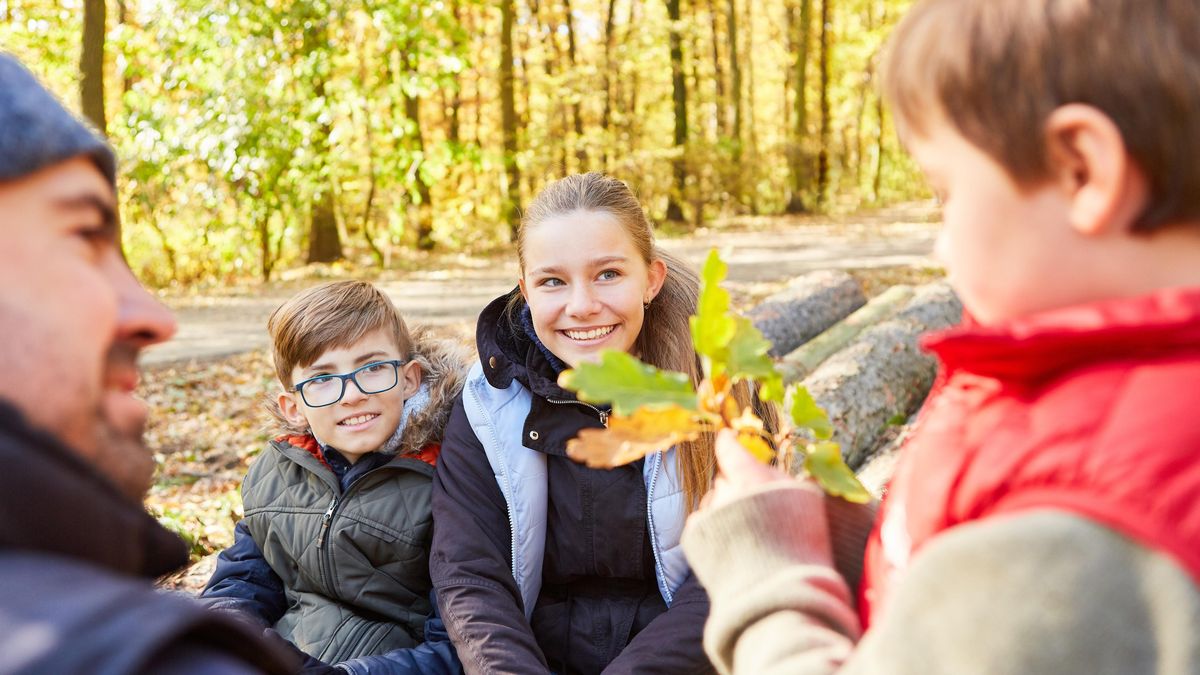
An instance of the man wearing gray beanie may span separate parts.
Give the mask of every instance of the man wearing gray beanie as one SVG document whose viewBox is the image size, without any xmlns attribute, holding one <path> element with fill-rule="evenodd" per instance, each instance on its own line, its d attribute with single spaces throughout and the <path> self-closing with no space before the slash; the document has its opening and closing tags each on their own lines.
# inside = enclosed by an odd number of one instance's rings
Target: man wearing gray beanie
<svg viewBox="0 0 1200 675">
<path fill-rule="evenodd" d="M 141 501 L 151 482 L 155 462 L 141 439 L 147 409 L 134 395 L 139 376 L 136 357 L 142 348 L 169 338 L 176 328 L 172 314 L 140 286 L 120 253 L 113 152 L 99 136 L 64 109 L 16 60 L 0 53 L 0 321 L 0 582 L 0 673 L 285 673 L 298 671 L 301 662 L 287 644 L 235 620 L 205 610 L 186 597 L 155 591 L 150 580 L 187 563 L 187 546 L 148 515 Z"/>
</svg>

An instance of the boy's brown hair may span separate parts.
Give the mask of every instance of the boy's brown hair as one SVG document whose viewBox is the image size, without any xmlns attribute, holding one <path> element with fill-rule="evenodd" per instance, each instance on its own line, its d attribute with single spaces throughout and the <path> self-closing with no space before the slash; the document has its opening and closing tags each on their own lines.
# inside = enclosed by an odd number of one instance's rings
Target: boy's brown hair
<svg viewBox="0 0 1200 675">
<path fill-rule="evenodd" d="M 407 358 L 412 345 L 408 327 L 390 299 L 372 284 L 360 281 L 337 281 L 310 288 L 295 295 L 275 310 L 268 320 L 268 331 L 272 340 L 275 369 L 280 382 L 286 389 L 291 389 L 293 368 L 310 365 L 327 350 L 352 345 L 368 333 L 381 328 L 391 334 L 400 352 Z"/>
<path fill-rule="evenodd" d="M 1200 219 L 1200 67 L 1200 4 L 1195 0 L 924 0 L 911 10 L 892 36 L 883 73 L 883 90 L 902 130 L 920 135 L 929 123 L 942 119 L 1001 165 L 1019 185 L 1030 185 L 1048 177 L 1049 166 L 1043 129 L 1049 115 L 1059 106 L 1077 102 L 1098 108 L 1115 123 L 1134 162 L 1147 177 L 1150 193 L 1147 207 L 1132 226 L 1146 232 L 1168 223 Z"/>
</svg>

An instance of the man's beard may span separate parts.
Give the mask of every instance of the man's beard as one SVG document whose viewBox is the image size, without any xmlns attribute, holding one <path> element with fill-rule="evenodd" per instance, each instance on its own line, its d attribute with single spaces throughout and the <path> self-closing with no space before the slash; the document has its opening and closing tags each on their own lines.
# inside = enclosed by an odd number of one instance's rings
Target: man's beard
<svg viewBox="0 0 1200 675">
<path fill-rule="evenodd" d="M 140 504 L 152 483 L 155 467 L 154 455 L 145 444 L 143 437 L 146 419 L 141 404 L 125 393 L 107 390 L 101 394 L 101 400 L 96 410 L 94 465 L 111 480 L 125 496 Z M 105 365 L 113 372 L 126 372 L 136 370 L 137 346 L 119 340 L 110 350 Z"/>
<path fill-rule="evenodd" d="M 122 494 L 131 500 L 140 503 L 144 498 L 151 486 L 156 465 L 153 454 L 146 445 L 143 438 L 144 423 L 138 423 L 135 429 L 118 429 L 100 409 L 96 432 L 97 445 L 94 460 L 95 466 L 112 481 Z"/>
</svg>

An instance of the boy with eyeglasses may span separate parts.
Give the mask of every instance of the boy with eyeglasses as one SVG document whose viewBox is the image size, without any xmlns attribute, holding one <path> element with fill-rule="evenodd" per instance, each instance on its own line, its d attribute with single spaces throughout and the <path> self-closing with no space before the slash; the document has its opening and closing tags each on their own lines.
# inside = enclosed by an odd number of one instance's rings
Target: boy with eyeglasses
<svg viewBox="0 0 1200 675">
<path fill-rule="evenodd" d="M 220 554 L 217 567 L 201 597 L 213 608 L 237 611 L 273 629 L 309 655 L 351 673 L 445 673 L 461 671 L 452 646 L 432 611 L 428 562 L 431 533 L 431 482 L 449 409 L 462 384 L 465 361 L 455 346 L 410 334 L 398 310 L 382 292 L 367 282 L 340 281 L 305 290 L 280 306 L 268 320 L 276 372 L 283 389 L 268 406 L 284 430 L 253 463 L 241 487 L 245 517 L 236 527 L 234 545 Z"/>
</svg>

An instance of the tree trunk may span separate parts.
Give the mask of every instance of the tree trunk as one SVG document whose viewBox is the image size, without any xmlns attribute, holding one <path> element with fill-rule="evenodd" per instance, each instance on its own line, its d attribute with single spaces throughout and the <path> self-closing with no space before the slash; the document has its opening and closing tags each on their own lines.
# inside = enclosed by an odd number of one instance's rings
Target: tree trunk
<svg viewBox="0 0 1200 675">
<path fill-rule="evenodd" d="M 614 141 L 609 135 L 613 97 L 613 80 L 619 79 L 619 73 L 614 71 L 613 52 L 615 42 L 614 23 L 616 4 L 616 0 L 609 0 L 604 28 L 604 58 L 602 84 L 604 95 L 604 101 L 603 110 L 600 121 L 600 126 L 603 132 L 600 164 L 604 170 L 608 170 L 608 148 Z"/>
<path fill-rule="evenodd" d="M 332 262 L 343 258 L 340 234 L 337 225 L 334 202 L 333 176 L 330 175 L 314 197 L 311 210 L 309 245 L 307 263 Z M 314 16 L 307 22 L 304 31 L 304 54 L 324 52 L 323 56 L 328 57 L 328 18 Z M 330 154 L 329 141 L 331 124 L 319 124 L 312 140 L 318 164 L 322 165 L 328 162 Z M 326 70 L 318 67 L 313 77 L 313 94 L 318 100 L 326 97 Z"/>
<path fill-rule="evenodd" d="M 752 1 L 746 4 L 745 56 L 747 76 L 746 113 L 744 125 L 747 129 L 748 141 L 749 166 L 756 168 L 760 162 L 755 110 L 756 106 L 756 87 L 754 57 L 754 43 L 755 29 L 753 17 L 753 9 L 756 3 Z M 751 212 L 757 216 L 761 212 L 759 201 L 759 191 L 756 187 L 758 175 L 752 168 L 750 172 L 749 199 Z"/>
<path fill-rule="evenodd" d="M 811 25 L 812 0 L 801 0 L 798 24 L 794 26 L 792 43 L 796 52 L 796 61 L 794 73 L 793 127 L 788 156 L 791 182 L 791 196 L 787 209 L 788 213 L 803 213 L 808 210 L 804 200 L 804 190 L 809 187 L 810 173 L 810 159 L 805 149 L 808 122 L 807 111 L 807 72 Z"/>
<path fill-rule="evenodd" d="M 575 156 L 577 163 L 577 170 L 582 172 L 588 169 L 588 156 L 584 140 L 582 113 L 582 107 L 579 102 L 577 89 L 572 96 L 571 114 L 573 122 Z M 571 0 L 563 0 L 566 14 L 566 22 L 568 42 L 568 56 L 572 79 L 578 78 L 577 68 L 577 50 L 574 23 L 574 17 Z"/>
<path fill-rule="evenodd" d="M 414 205 L 416 213 L 417 249 L 427 251 L 434 249 L 433 230 L 433 207 L 430 186 L 421 178 L 420 165 L 425 159 L 425 150 L 420 113 L 420 97 L 414 91 L 414 86 L 402 87 L 406 115 L 413 124 L 412 134 L 407 140 L 408 147 L 416 157 L 411 176 L 417 190 L 418 203 Z M 414 84 L 418 77 L 418 58 L 416 49 L 410 44 L 404 44 L 401 59 L 404 67 L 401 77 L 410 84 Z M 414 11 L 412 21 L 420 21 Z"/>
<path fill-rule="evenodd" d="M 670 33 L 670 54 L 672 70 L 673 96 L 675 121 L 674 128 L 674 144 L 677 155 L 673 161 L 673 170 L 675 181 L 675 190 L 669 197 L 666 215 L 667 220 L 683 222 L 683 214 L 680 204 L 686 193 L 686 168 L 684 154 L 688 137 L 687 120 L 687 102 L 686 83 L 684 75 L 682 41 L 680 30 L 681 15 L 680 0 L 665 0 L 671 24 Z"/>
<path fill-rule="evenodd" d="M 511 241 L 515 241 L 519 226 L 520 184 L 520 174 L 517 162 L 517 127 L 514 90 L 513 53 L 513 37 L 514 9 L 513 0 L 500 0 L 501 15 L 500 86 L 501 90 L 502 128 L 506 185 L 501 215 L 503 221 L 508 224 Z"/>
<path fill-rule="evenodd" d="M 712 48 L 712 57 L 714 72 L 717 124 L 719 136 L 730 136 L 730 123 L 728 111 L 728 101 L 725 86 L 725 75 L 721 64 L 720 53 L 720 34 L 718 24 L 718 18 L 719 12 L 716 4 L 718 0 L 710 0 L 709 7 L 709 14 L 711 26 Z"/>
<path fill-rule="evenodd" d="M 827 202 L 829 159 L 829 148 L 831 141 L 831 132 L 829 94 L 830 71 L 829 66 L 829 33 L 831 17 L 830 0 L 822 0 L 819 54 L 820 70 L 820 147 L 818 156 L 817 199 L 822 206 Z"/>
<path fill-rule="evenodd" d="M 741 162 L 741 141 L 742 121 L 741 108 L 742 86 L 742 75 L 738 59 L 738 44 L 737 7 L 736 0 L 727 0 L 727 15 L 729 64 L 731 75 L 731 95 L 733 118 L 733 129 L 732 136 L 734 151 L 734 163 Z"/>
<path fill-rule="evenodd" d="M 81 109 L 85 117 L 102 133 L 106 133 L 103 74 L 106 24 L 106 11 L 105 0 L 84 0 L 84 13 L 81 58 L 80 63 L 81 85 L 80 83 Z"/>
</svg>

